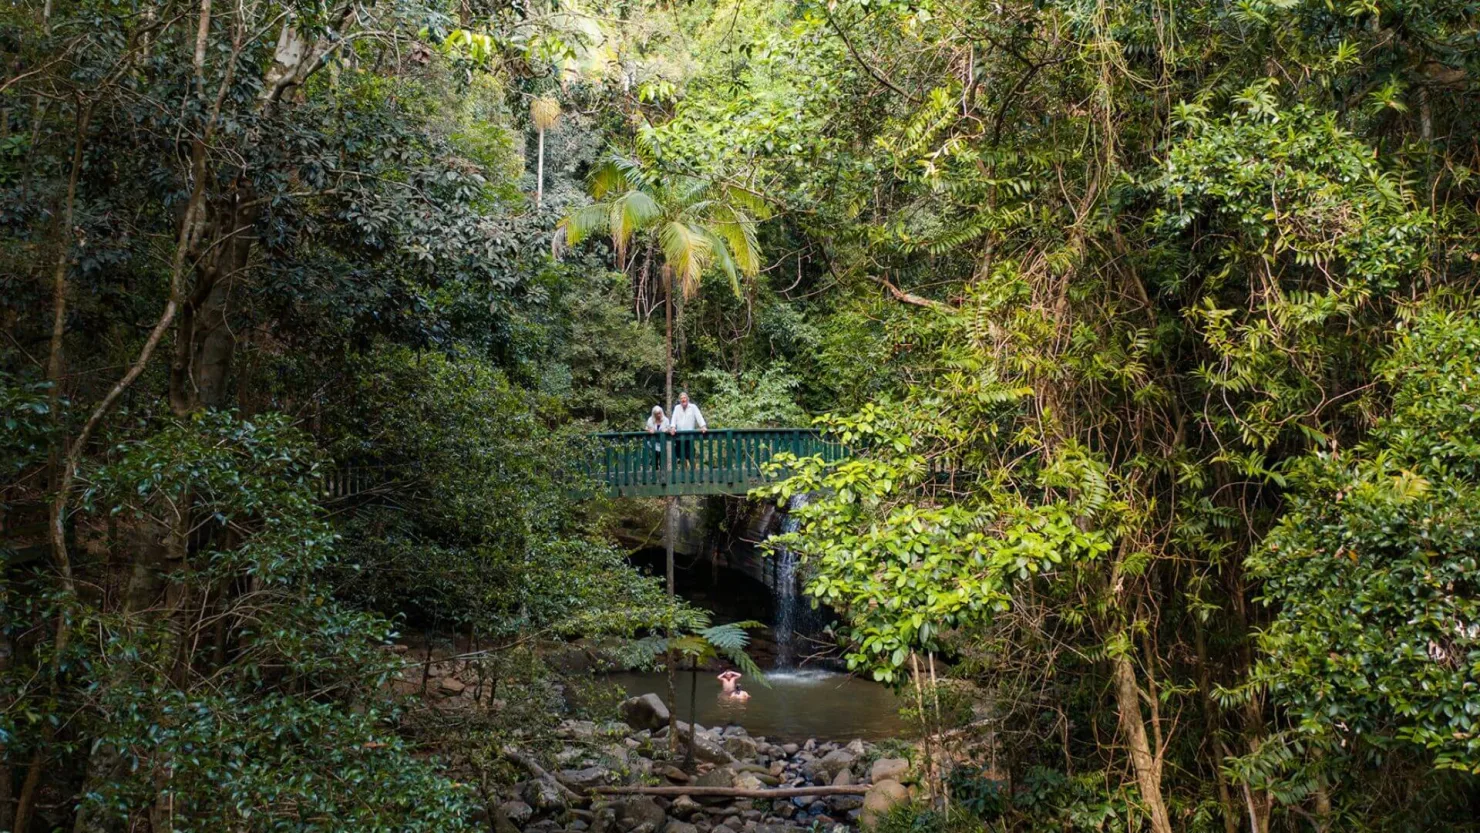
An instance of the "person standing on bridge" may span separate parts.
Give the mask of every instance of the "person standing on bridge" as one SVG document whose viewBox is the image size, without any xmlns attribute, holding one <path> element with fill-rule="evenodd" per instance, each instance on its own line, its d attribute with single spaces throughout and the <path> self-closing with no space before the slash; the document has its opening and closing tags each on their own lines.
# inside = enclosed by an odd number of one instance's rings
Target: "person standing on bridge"
<svg viewBox="0 0 1480 833">
<path fill-rule="evenodd" d="M 648 443 L 655 456 L 655 467 L 660 471 L 663 467 L 663 446 L 661 434 L 672 433 L 671 422 L 665 414 L 662 407 L 655 405 L 646 423 L 646 430 L 651 436 Z"/>
<path fill-rule="evenodd" d="M 691 432 L 696 430 L 702 433 L 707 433 L 707 422 L 698 407 L 691 402 L 687 392 L 681 392 L 677 406 L 671 422 L 669 432 L 675 435 L 680 432 Z M 676 457 L 680 460 L 689 461 L 692 457 L 692 439 L 680 439 L 675 444 Z"/>
</svg>

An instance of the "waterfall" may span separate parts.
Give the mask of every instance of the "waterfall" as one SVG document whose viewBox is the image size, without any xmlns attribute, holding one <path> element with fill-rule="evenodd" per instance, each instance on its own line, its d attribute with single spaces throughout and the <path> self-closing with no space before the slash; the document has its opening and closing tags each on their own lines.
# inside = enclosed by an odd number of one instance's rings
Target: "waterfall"
<svg viewBox="0 0 1480 833">
<path fill-rule="evenodd" d="M 807 618 L 808 608 L 799 591 L 797 571 L 797 555 L 788 548 L 780 546 L 775 553 L 773 591 L 775 606 L 775 618 L 773 624 L 773 633 L 777 646 L 776 667 L 783 669 L 791 668 L 794 664 L 793 645 L 798 627 L 804 624 Z M 799 528 L 799 519 L 794 515 L 794 510 L 807 504 L 809 497 L 806 493 L 792 496 L 780 528 L 782 533 L 793 533 Z"/>
</svg>

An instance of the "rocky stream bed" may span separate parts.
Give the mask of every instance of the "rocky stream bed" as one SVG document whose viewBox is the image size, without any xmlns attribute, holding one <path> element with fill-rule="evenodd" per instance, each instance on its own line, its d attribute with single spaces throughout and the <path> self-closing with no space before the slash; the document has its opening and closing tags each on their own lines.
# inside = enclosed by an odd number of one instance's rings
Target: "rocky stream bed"
<svg viewBox="0 0 1480 833">
<path fill-rule="evenodd" d="M 622 721 L 601 724 L 571 719 L 560 726 L 566 743 L 549 770 L 514 750 L 507 750 L 531 775 L 514 786 L 494 816 L 497 833 L 558 833 L 784 833 L 822 828 L 867 826 L 882 813 L 909 798 L 910 765 L 905 758 L 883 757 L 874 745 L 863 741 L 773 743 L 735 726 L 708 728 L 678 722 L 679 752 L 669 757 L 668 709 L 655 693 L 627 699 L 621 706 Z M 701 795 L 702 788 L 728 788 L 748 791 L 853 786 L 852 793 L 761 798 Z M 602 793 L 622 787 L 668 787 L 664 795 Z M 690 743 L 693 754 L 689 771 L 683 768 Z"/>
</svg>

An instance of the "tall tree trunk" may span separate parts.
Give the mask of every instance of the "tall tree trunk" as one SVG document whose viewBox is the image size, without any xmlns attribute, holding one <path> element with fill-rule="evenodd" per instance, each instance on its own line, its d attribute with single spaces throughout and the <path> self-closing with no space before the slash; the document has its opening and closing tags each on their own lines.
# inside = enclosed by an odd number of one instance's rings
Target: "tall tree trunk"
<svg viewBox="0 0 1480 833">
<path fill-rule="evenodd" d="M 1150 747 L 1141 711 L 1140 690 L 1135 678 L 1135 671 L 1128 656 L 1113 658 L 1114 686 L 1122 738 L 1128 748 L 1142 799 L 1150 813 L 1153 833 L 1173 833 L 1169 817 L 1162 795 L 1160 759 Z"/>
<path fill-rule="evenodd" d="M 666 351 L 665 402 L 665 412 L 671 416 L 673 412 L 673 380 L 674 358 L 673 323 L 673 278 L 671 269 L 666 264 L 662 268 L 664 278 L 666 333 L 665 339 Z"/>
<path fill-rule="evenodd" d="M 669 711 L 669 743 L 670 753 L 676 752 L 678 739 L 675 669 L 675 656 L 673 646 L 676 636 L 676 630 L 671 619 L 667 629 L 667 648 L 665 658 L 667 680 Z M 672 494 L 664 497 L 665 503 L 665 558 L 667 595 L 671 613 L 675 600 L 674 538 L 675 532 L 676 499 Z M 671 461 L 672 451 L 672 442 L 667 442 L 668 452 L 665 456 L 665 463 Z"/>
<path fill-rule="evenodd" d="M 672 271 L 665 264 L 663 271 L 665 282 L 666 354 L 665 412 L 671 415 L 673 398 L 673 328 Z M 671 610 L 675 600 L 674 542 L 676 513 L 676 498 L 670 494 L 665 499 L 665 562 L 668 600 Z M 671 621 L 668 630 L 668 648 L 665 659 L 668 678 L 670 725 L 670 752 L 676 752 L 677 746 L 675 676 L 673 643 L 677 635 Z M 673 441 L 665 441 L 664 467 L 669 476 L 665 479 L 671 484 L 671 474 L 673 466 Z"/>
</svg>

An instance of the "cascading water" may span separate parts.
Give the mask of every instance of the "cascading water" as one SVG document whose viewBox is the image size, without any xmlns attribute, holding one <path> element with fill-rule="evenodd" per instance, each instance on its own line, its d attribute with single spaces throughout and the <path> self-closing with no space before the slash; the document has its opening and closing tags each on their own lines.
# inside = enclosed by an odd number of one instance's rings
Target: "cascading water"
<svg viewBox="0 0 1480 833">
<path fill-rule="evenodd" d="M 780 546 L 775 553 L 773 590 L 775 605 L 775 619 L 773 625 L 773 633 L 777 646 L 776 667 L 782 669 L 792 668 L 794 664 L 794 643 L 797 629 L 803 622 L 809 610 L 799 591 L 797 571 L 797 555 L 788 548 Z M 794 513 L 796 509 L 807 504 L 810 497 L 806 494 L 797 494 L 792 497 L 781 523 L 781 533 L 793 533 L 799 528 L 799 520 Z"/>
</svg>

